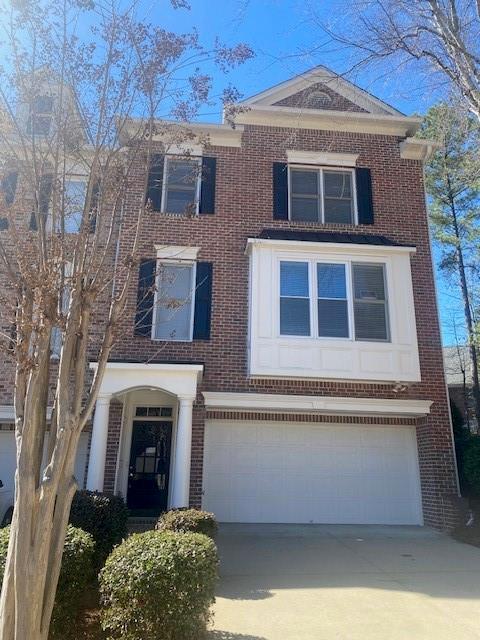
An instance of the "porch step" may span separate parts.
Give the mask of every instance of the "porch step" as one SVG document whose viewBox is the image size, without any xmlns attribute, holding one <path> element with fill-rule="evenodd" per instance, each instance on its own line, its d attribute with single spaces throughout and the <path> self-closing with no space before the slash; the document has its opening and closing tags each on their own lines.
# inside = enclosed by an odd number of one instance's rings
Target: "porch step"
<svg viewBox="0 0 480 640">
<path fill-rule="evenodd" d="M 128 517 L 128 529 L 130 533 L 141 533 L 149 530 L 153 530 L 157 521 L 158 517 Z"/>
</svg>

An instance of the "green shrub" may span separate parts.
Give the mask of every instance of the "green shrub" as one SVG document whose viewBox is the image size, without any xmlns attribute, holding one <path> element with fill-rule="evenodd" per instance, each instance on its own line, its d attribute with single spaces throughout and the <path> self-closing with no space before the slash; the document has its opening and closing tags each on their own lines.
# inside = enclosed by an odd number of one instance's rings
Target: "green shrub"
<svg viewBox="0 0 480 640">
<path fill-rule="evenodd" d="M 216 536 L 218 529 L 218 525 L 213 513 L 194 509 L 179 509 L 166 512 L 161 515 L 156 525 L 157 530 L 165 531 L 202 533 L 212 538 Z"/>
<path fill-rule="evenodd" d="M 75 619 L 81 608 L 83 594 L 87 586 L 93 577 L 94 541 L 91 534 L 69 525 L 67 529 L 61 568 L 51 623 L 51 638 L 62 638 L 75 637 Z M 0 585 L 3 578 L 9 537 L 10 526 L 0 530 Z"/>
<path fill-rule="evenodd" d="M 119 544 L 127 535 L 128 515 L 128 510 L 123 499 L 118 496 L 113 496 L 95 492 L 85 491 L 78 491 L 75 495 L 71 505 L 70 520 L 71 524 L 88 532 L 93 536 L 96 546 L 96 553 L 95 564 L 99 570 L 105 560 L 115 546 Z"/>
<path fill-rule="evenodd" d="M 149 531 L 142 534 L 134 534 L 113 550 L 99 576 L 102 607 L 102 626 L 109 634 L 109 639 L 136 640 L 192 640 L 204 635 L 210 616 L 210 606 L 213 604 L 218 562 L 215 543 L 203 534 Z"/>
<path fill-rule="evenodd" d="M 472 435 L 468 440 L 463 449 L 463 472 L 466 480 L 474 495 L 480 495 L 480 437 L 476 435 Z"/>
</svg>

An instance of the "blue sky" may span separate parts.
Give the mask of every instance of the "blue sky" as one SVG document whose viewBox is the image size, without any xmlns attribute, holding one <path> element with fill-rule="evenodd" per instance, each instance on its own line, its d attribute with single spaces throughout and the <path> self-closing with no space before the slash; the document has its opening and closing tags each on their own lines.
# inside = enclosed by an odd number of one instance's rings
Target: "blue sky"
<svg viewBox="0 0 480 640">
<path fill-rule="evenodd" d="M 255 52 L 255 57 L 226 76 L 210 68 L 214 78 L 214 92 L 218 95 L 225 84 L 232 83 L 246 97 L 285 80 L 318 64 L 323 64 L 340 73 L 348 71 L 354 62 L 353 54 L 328 40 L 312 19 L 312 7 L 314 7 L 317 20 L 334 29 L 348 20 L 353 5 L 351 0 L 190 0 L 191 11 L 172 9 L 168 0 L 157 2 L 142 0 L 141 11 L 147 19 L 175 32 L 187 32 L 195 26 L 203 44 L 208 47 L 217 36 L 225 43 L 230 45 L 240 41 L 248 43 Z M 395 69 L 391 62 L 377 68 L 357 71 L 348 78 L 406 114 L 423 113 L 442 96 L 443 86 L 439 86 L 437 77 L 428 87 L 423 76 L 412 69 Z M 454 317 L 461 331 L 462 313 L 459 299 L 453 287 L 438 278 L 443 338 L 446 344 L 453 343 L 455 338 L 452 327 Z M 219 121 L 221 117 L 220 102 L 205 109 L 200 118 L 205 121 Z"/>
</svg>

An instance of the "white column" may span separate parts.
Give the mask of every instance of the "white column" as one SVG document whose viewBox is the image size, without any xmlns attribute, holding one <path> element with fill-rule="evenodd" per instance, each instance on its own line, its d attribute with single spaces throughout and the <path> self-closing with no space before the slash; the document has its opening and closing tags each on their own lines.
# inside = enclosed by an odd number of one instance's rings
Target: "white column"
<svg viewBox="0 0 480 640">
<path fill-rule="evenodd" d="M 172 483 L 171 504 L 172 508 L 185 507 L 189 506 L 190 477 L 191 455 L 192 429 L 192 414 L 194 397 L 187 396 L 183 396 L 179 398 L 179 406 L 175 445 L 174 462 Z"/>
<path fill-rule="evenodd" d="M 97 399 L 94 416 L 88 468 L 87 479 L 87 489 L 93 491 L 103 491 L 104 477 L 106 457 L 108 432 L 109 412 L 111 395 L 100 395 Z"/>
</svg>

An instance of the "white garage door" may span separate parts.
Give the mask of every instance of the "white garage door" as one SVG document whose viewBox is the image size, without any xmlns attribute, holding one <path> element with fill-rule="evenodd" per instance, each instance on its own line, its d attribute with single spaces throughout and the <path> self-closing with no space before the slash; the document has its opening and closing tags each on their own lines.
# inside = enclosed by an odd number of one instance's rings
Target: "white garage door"
<svg viewBox="0 0 480 640">
<path fill-rule="evenodd" d="M 13 431 L 0 431 L 0 478 L 6 488 L 14 488 L 14 479 L 16 464 L 15 439 Z M 83 489 L 88 449 L 88 433 L 81 433 L 75 466 L 75 475 L 77 479 L 79 487 Z"/>
<path fill-rule="evenodd" d="M 403 524 L 422 524 L 417 453 L 414 428 L 401 427 L 283 423 L 213 423 L 206 424 L 204 464 L 204 508 L 215 513 L 220 522 Z"/>
</svg>

